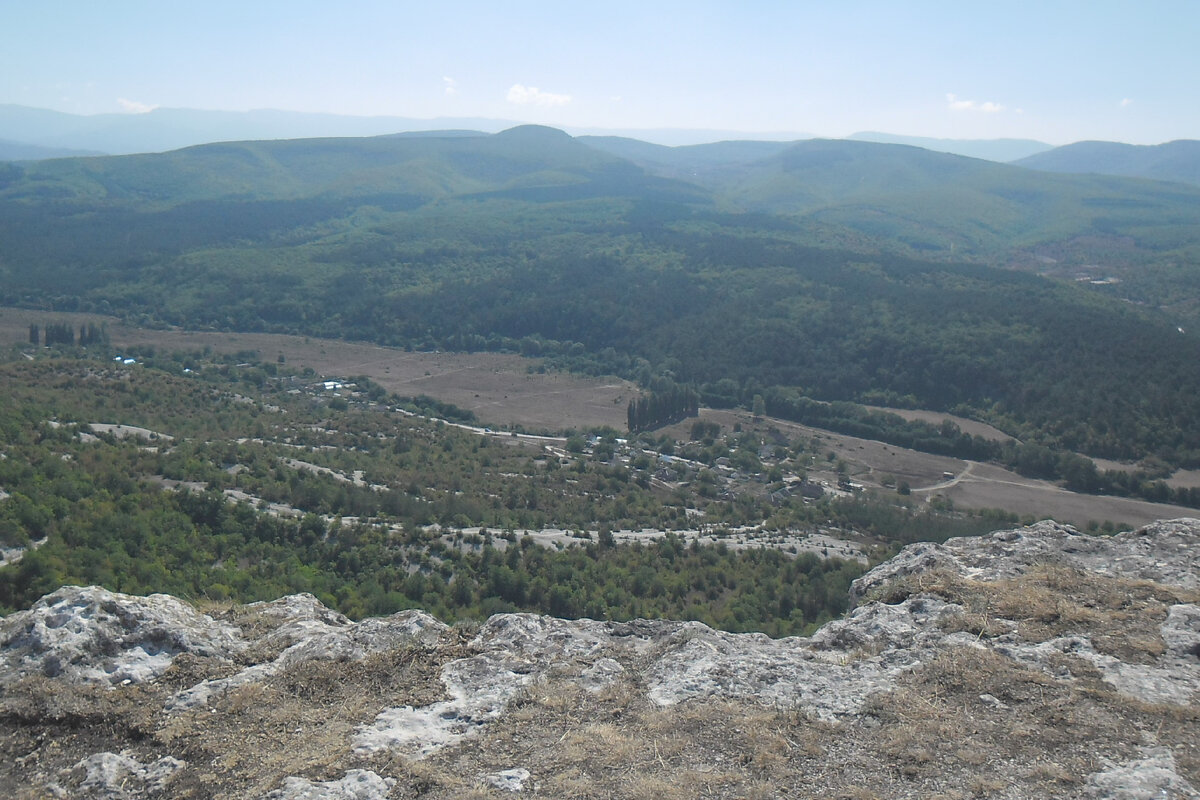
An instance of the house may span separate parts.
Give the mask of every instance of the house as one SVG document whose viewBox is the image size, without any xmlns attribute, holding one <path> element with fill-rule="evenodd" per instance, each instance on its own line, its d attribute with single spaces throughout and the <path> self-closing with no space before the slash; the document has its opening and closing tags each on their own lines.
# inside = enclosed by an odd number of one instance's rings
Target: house
<svg viewBox="0 0 1200 800">
<path fill-rule="evenodd" d="M 824 496 L 825 491 L 823 487 L 814 482 L 805 480 L 800 483 L 799 489 L 801 496 L 807 499 L 818 499 Z"/>
</svg>

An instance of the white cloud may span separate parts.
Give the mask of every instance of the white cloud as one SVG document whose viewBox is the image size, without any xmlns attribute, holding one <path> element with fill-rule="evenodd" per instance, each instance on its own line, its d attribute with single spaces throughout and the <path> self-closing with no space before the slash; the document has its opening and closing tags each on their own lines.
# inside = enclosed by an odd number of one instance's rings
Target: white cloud
<svg viewBox="0 0 1200 800">
<path fill-rule="evenodd" d="M 117 102 L 125 112 L 136 114 L 143 114 L 152 111 L 158 107 L 157 105 L 151 105 L 137 101 L 131 100 L 124 98 L 117 98 Z"/>
<path fill-rule="evenodd" d="M 444 77 L 442 78 L 444 85 L 444 93 L 447 95 L 453 95 L 457 93 L 457 83 L 455 79 L 451 77 Z"/>
<path fill-rule="evenodd" d="M 949 108 L 958 111 L 977 111 L 985 113 L 997 113 L 1006 110 L 1003 105 L 991 101 L 979 102 L 972 100 L 959 100 L 955 94 L 948 93 L 946 97 Z"/>
<path fill-rule="evenodd" d="M 1127 107 L 1133 103 L 1133 100 L 1129 98 L 1123 98 L 1119 104 L 1121 108 Z"/>
<path fill-rule="evenodd" d="M 525 105 L 560 106 L 571 102 L 571 96 L 566 94 L 556 94 L 542 91 L 536 87 L 527 87 L 521 84 L 514 84 L 507 93 L 507 100 L 511 103 Z"/>
</svg>

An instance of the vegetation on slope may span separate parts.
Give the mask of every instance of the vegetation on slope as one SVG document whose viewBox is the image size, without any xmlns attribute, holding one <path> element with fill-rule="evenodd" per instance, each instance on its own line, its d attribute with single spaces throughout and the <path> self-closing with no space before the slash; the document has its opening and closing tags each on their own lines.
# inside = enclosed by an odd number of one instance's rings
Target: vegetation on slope
<svg viewBox="0 0 1200 800">
<path fill-rule="evenodd" d="M 564 367 L 695 385 L 708 405 L 749 404 L 755 395 L 924 407 L 983 418 L 1034 445 L 1118 458 L 1159 457 L 1173 464 L 1200 464 L 1195 363 L 1200 340 L 1164 315 L 1120 301 L 1111 286 L 1092 288 L 946 259 L 951 254 L 1010 254 L 1050 247 L 1059 259 L 1123 238 L 1133 242 L 1128 259 L 1152 277 L 1129 282 L 1138 297 L 1187 300 L 1191 266 L 1161 267 L 1196 246 L 1200 195 L 1190 187 L 1099 177 L 1056 176 L 906 147 L 858 142 L 801 142 L 754 161 L 738 143 L 692 155 L 710 165 L 698 185 L 659 177 L 551 129 L 527 127 L 492 136 L 239 143 L 199 147 L 155 156 L 65 160 L 9 169 L 0 183 L 1 302 L 120 313 L 141 323 L 307 333 L 423 348 L 500 349 L 551 356 Z"/>
<path fill-rule="evenodd" d="M 778 635 L 797 632 L 843 611 L 848 583 L 862 571 L 861 565 L 776 549 L 740 550 L 725 544 L 693 544 L 668 532 L 687 527 L 696 512 L 715 533 L 746 523 L 796 526 L 799 530 L 845 525 L 885 545 L 983 530 L 997 525 L 995 516 L 923 511 L 863 500 L 773 505 L 762 496 L 714 497 L 703 479 L 690 489 L 651 488 L 652 458 L 622 464 L 608 447 L 556 456 L 539 443 L 475 433 L 415 415 L 365 381 L 354 392 L 330 393 L 312 377 L 284 374 L 276 365 L 141 351 L 136 365 L 116 364 L 107 357 L 16 360 L 0 365 L 7 392 L 0 402 L 5 444 L 0 462 L 0 546 L 40 544 L 0 571 L 0 607 L 18 609 L 64 583 L 96 584 L 131 593 L 165 591 L 193 598 L 257 600 L 305 590 L 355 617 L 420 606 L 449 620 L 520 609 L 566 616 L 695 618 L 731 630 L 762 630 Z M 547 527 L 578 531 L 573 546 L 542 548 L 519 531 Z M 643 544 L 617 543 L 607 530 L 656 526 L 667 535 Z"/>
<path fill-rule="evenodd" d="M 1157 145 L 1134 145 L 1112 142 L 1090 141 L 1078 142 L 1026 157 L 1014 163 L 1033 169 L 1066 173 L 1091 173 L 1200 184 L 1200 140 L 1178 140 Z"/>
</svg>

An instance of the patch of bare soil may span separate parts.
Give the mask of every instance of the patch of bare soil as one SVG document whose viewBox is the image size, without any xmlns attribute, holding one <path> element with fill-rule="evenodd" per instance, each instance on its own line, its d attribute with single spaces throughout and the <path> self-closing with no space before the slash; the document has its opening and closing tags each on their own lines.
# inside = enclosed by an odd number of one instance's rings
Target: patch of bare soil
<svg viewBox="0 0 1200 800">
<path fill-rule="evenodd" d="M 941 425 L 943 421 L 948 420 L 953 423 L 964 433 L 990 440 L 1003 442 L 1015 438 L 986 423 L 947 413 L 934 411 L 871 406 L 866 406 L 870 409 L 894 414 L 908 421 L 921 421 L 936 426 Z"/>
<path fill-rule="evenodd" d="M 1166 482 L 1171 488 L 1195 488 L 1200 487 L 1200 470 L 1177 470 Z"/>
<path fill-rule="evenodd" d="M 1027 478 L 993 465 L 977 464 L 969 476 L 943 493 L 957 505 L 968 508 L 1004 508 L 1024 515 L 1066 521 L 1081 527 L 1092 521 L 1101 522 L 1106 520 L 1138 526 L 1157 520 L 1196 516 L 1198 510 L 1182 506 L 1150 502 L 1131 498 L 1081 494 L 1071 492 L 1050 482 Z"/>
<path fill-rule="evenodd" d="M 1028 478 L 997 466 L 915 451 L 873 440 L 862 439 L 774 418 L 754 418 L 748 411 L 701 409 L 700 419 L 717 423 L 727 432 L 740 424 L 742 429 L 766 431 L 772 427 L 790 439 L 812 440 L 826 457 L 832 453 L 832 459 L 818 456 L 811 460 L 810 476 L 836 486 L 835 462 L 844 461 L 851 479 L 871 489 L 891 491 L 884 483 L 908 483 L 915 498 L 930 500 L 941 497 L 952 501 L 956 507 L 971 509 L 997 508 L 1038 519 L 1053 519 L 1082 527 L 1091 522 L 1109 521 L 1137 526 L 1157 520 L 1197 516 L 1197 509 L 1130 498 L 1073 493 L 1051 482 Z M 689 419 L 665 429 L 668 434 L 683 439 L 690 438 L 689 430 L 697 419 Z"/>
</svg>

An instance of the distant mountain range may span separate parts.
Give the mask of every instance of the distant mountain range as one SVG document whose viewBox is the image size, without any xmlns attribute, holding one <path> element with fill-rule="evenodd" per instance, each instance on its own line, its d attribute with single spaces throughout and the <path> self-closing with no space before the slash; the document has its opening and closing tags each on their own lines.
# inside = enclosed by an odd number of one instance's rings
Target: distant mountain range
<svg viewBox="0 0 1200 800">
<path fill-rule="evenodd" d="M 517 121 L 485 118 L 445 118 L 425 119 L 391 116 L 366 117 L 271 110 L 237 112 L 162 108 L 141 114 L 77 115 L 16 105 L 0 105 L 0 161 L 27 161 L 87 155 L 155 153 L 215 142 L 393 135 L 479 136 L 519 126 Z M 964 140 L 906 136 L 867 131 L 845 137 L 849 141 L 901 145 L 1053 172 L 1090 173 L 1200 183 L 1200 142 L 1184 140 L 1153 146 L 1139 146 L 1106 142 L 1083 142 L 1059 147 L 1029 139 Z M 600 150 L 628 159 L 657 173 L 691 181 L 716 169 L 747 163 L 781 153 L 795 142 L 817 138 L 804 132 L 751 133 L 716 129 L 666 129 L 624 130 L 568 127 L 563 130 Z"/>
<path fill-rule="evenodd" d="M 877 132 L 859 132 L 845 138 L 850 140 L 914 146 L 937 152 L 943 152 L 975 158 L 1003 162 L 1009 162 L 1053 149 L 1053 145 L 1034 140 L 1018 139 L 967 140 L 895 135 Z"/>
<path fill-rule="evenodd" d="M 242 112 L 161 108 L 140 114 L 77 115 L 16 105 L 0 105 L 0 141 L 7 140 L 15 147 L 7 150 L 0 146 L 0 160 L 29 160 L 85 153 L 118 155 L 160 152 L 212 142 L 337 137 L 364 137 L 398 133 L 458 130 L 492 134 L 521 124 L 513 120 L 465 117 L 424 119 L 393 116 L 356 116 L 271 110 L 255 110 Z M 812 137 L 809 133 L 794 132 L 759 134 L 714 129 L 670 129 L 624 130 L 568 127 L 567 132 L 576 135 L 633 136 L 673 146 L 749 137 L 791 141 Z"/>
<path fill-rule="evenodd" d="M 25 166 L 19 179 L 0 180 L 0 198 L 30 202 L 51 198 L 131 204 L 146 212 L 198 201 L 289 201 L 305 198 L 392 198 L 384 203 L 424 203 L 437 198 L 497 196 L 567 200 L 610 196 L 703 205 L 738 212 L 784 215 L 927 255 L 1011 259 L 1019 249 L 1093 241 L 1094 237 L 1131 236 L 1136 249 L 1152 251 L 1177 248 L 1182 229 L 1190 246 L 1200 235 L 1200 193 L 1184 186 L 1086 174 L 1057 174 L 898 144 L 816 139 L 796 142 L 734 141 L 671 147 L 620 137 L 573 137 L 551 127 L 521 126 L 493 135 L 471 131 L 417 132 L 379 136 L 216 143 L 156 154 L 51 160 Z"/>
<path fill-rule="evenodd" d="M 1200 184 L 1200 140 L 1178 140 L 1158 145 L 1143 146 L 1097 141 L 1079 142 L 1032 155 L 1016 161 L 1019 165 L 1040 170 L 1068 173 L 1091 173 Z"/>
<path fill-rule="evenodd" d="M 332 137 L 362 137 L 409 131 L 464 129 L 494 132 L 519 124 L 511 121 L 470 118 L 444 118 L 429 120 L 400 117 L 363 117 L 269 110 L 239 112 L 159 108 L 143 114 L 105 114 L 84 116 L 14 105 L 0 105 L 0 139 L 42 147 L 96 151 L 113 155 L 161 152 L 211 142 Z"/>
<path fill-rule="evenodd" d="M 49 147 L 22 142 L 0 139 L 0 161 L 31 161 L 58 158 L 106 155 L 100 151 L 53 147 Z"/>
</svg>

